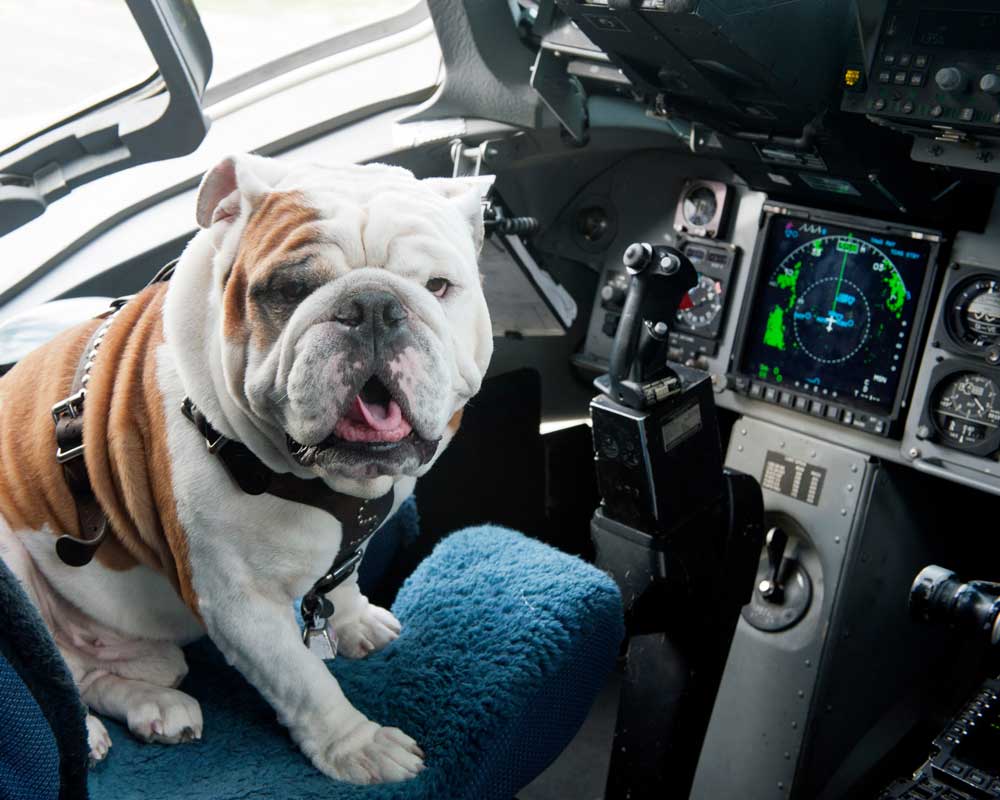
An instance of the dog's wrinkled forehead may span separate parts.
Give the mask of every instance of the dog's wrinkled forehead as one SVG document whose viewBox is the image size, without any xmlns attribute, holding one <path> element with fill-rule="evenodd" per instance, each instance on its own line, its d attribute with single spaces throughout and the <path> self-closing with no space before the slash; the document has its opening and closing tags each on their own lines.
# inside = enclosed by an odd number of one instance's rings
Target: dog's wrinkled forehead
<svg viewBox="0 0 1000 800">
<path fill-rule="evenodd" d="M 311 165 L 288 166 L 268 160 L 243 157 L 237 162 L 225 161 L 206 176 L 198 196 L 198 221 L 216 234 L 219 253 L 216 264 L 223 293 L 226 338 L 246 338 L 252 330 L 260 346 L 273 339 L 283 325 L 271 306 L 257 302 L 280 275 L 295 269 L 312 289 L 362 267 L 380 267 L 422 284 L 434 276 L 467 283 L 478 281 L 477 257 L 483 234 L 478 188 L 444 179 L 418 180 L 404 169 L 382 165 L 330 167 Z"/>
</svg>

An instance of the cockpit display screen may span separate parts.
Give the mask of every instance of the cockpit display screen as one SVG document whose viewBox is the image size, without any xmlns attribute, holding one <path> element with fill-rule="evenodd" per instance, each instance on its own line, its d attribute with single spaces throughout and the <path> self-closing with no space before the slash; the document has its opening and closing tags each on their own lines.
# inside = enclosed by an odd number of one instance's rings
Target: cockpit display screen
<svg viewBox="0 0 1000 800">
<path fill-rule="evenodd" d="M 924 284 L 928 281 L 935 244 L 929 240 L 777 214 L 771 217 L 757 267 L 759 272 L 742 350 L 741 372 L 751 379 L 823 400 L 892 414 L 912 337 L 916 337 L 915 322 Z"/>
</svg>

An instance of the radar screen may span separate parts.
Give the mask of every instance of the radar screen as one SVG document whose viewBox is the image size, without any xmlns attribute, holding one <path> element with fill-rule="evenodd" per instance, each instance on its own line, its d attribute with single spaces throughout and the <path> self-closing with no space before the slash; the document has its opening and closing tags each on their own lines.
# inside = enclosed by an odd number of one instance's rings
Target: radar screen
<svg viewBox="0 0 1000 800">
<path fill-rule="evenodd" d="M 895 410 L 898 390 L 907 368 L 911 340 L 919 338 L 918 324 L 923 319 L 924 287 L 930 284 L 929 273 L 937 245 L 935 237 L 909 236 L 775 214 L 771 216 L 757 266 L 757 279 L 744 336 L 740 372 L 751 380 L 792 392 L 798 409 L 803 398 L 814 409 L 814 400 L 891 416 Z"/>
</svg>

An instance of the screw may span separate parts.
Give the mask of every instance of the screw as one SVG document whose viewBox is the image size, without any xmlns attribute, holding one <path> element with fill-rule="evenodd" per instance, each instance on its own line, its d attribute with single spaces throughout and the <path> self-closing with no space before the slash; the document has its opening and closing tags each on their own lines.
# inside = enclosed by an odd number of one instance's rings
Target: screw
<svg viewBox="0 0 1000 800">
<path fill-rule="evenodd" d="M 908 456 L 912 459 L 916 459 L 921 456 L 921 452 L 917 447 L 912 447 L 908 452 Z"/>
</svg>

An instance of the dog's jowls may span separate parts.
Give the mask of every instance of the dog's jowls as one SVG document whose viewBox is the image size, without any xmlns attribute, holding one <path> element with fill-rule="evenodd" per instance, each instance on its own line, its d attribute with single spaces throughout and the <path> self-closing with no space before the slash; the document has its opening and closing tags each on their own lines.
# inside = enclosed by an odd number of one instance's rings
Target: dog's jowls
<svg viewBox="0 0 1000 800">
<path fill-rule="evenodd" d="M 323 479 L 331 488 L 362 498 L 380 497 L 394 487 L 397 507 L 449 443 L 466 402 L 478 389 L 492 351 L 491 329 L 476 261 L 483 235 L 478 184 L 452 179 L 418 180 L 404 170 L 383 165 L 327 167 L 241 156 L 225 159 L 206 175 L 198 193 L 196 217 L 202 229 L 187 247 L 170 282 L 148 288 L 118 313 L 105 336 L 89 379 L 84 421 L 87 469 L 113 531 L 89 565 L 64 566 L 54 548 L 58 534 L 78 534 L 76 507 L 56 461 L 51 406 L 68 394 L 74 371 L 97 321 L 72 329 L 30 355 L 0 381 L 0 553 L 39 607 L 91 711 L 124 721 L 135 736 L 170 744 L 202 736 L 200 706 L 176 688 L 187 671 L 180 645 L 206 633 L 268 700 L 312 763 L 332 777 L 362 783 L 408 779 L 423 767 L 423 752 L 408 734 L 367 719 L 351 705 L 323 663 L 303 646 L 291 606 L 326 570 L 340 550 L 341 528 L 326 512 L 276 497 L 244 494 L 205 447 L 205 440 L 179 411 L 188 395 L 220 432 L 246 445 L 273 471 Z M 353 577 L 332 592 L 341 655 L 360 658 L 396 639 L 401 626 L 390 612 L 367 602 Z M 87 718 L 93 759 L 103 759 L 112 743 L 96 715 Z"/>
</svg>

